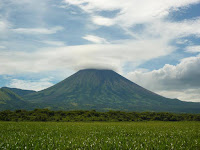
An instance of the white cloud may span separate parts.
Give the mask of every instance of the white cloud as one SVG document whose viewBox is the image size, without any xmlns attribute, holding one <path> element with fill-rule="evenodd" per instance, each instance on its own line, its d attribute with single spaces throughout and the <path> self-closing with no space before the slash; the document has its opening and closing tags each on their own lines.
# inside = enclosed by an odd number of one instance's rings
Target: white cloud
<svg viewBox="0 0 200 150">
<path fill-rule="evenodd" d="M 60 41 L 54 41 L 44 40 L 46 41 L 41 41 L 42 43 L 54 46 L 64 46 L 66 44 L 64 42 Z"/>
<path fill-rule="evenodd" d="M 9 22 L 4 18 L 0 15 L 0 33 L 2 37 L 1 36 L 0 38 L 3 38 L 5 36 L 7 36 L 8 29 L 9 30 L 12 26 L 10 22 Z"/>
<path fill-rule="evenodd" d="M 178 21 L 173 21 L 166 17 L 173 11 L 178 11 L 179 8 L 188 7 L 193 4 L 200 3 L 200 0 L 175 0 L 171 1 L 167 0 L 140 0 L 142 1 L 134 0 L 109 0 L 109 2 L 102 0 L 101 1 L 97 0 L 65 0 L 65 3 L 77 6 L 87 13 L 91 15 L 91 21 L 95 24 L 103 26 L 112 26 L 116 25 L 125 31 L 124 33 L 132 36 L 132 39 L 136 39 L 142 42 L 144 41 L 157 40 L 157 44 L 164 41 L 166 42 L 165 46 L 159 49 L 161 50 L 166 49 L 172 45 L 172 41 L 178 41 L 178 39 L 184 38 L 188 36 L 194 35 L 200 38 L 200 18 L 195 18 L 186 20 Z M 113 11 L 114 9 L 117 12 L 115 16 L 110 18 L 103 16 L 101 16 L 99 12 L 104 11 Z M 139 25 L 137 24 L 142 25 L 140 32 L 137 28 L 134 29 L 135 25 Z M 116 41 L 110 41 L 112 43 Z M 166 54 L 170 54 L 167 51 Z M 147 51 L 142 51 L 145 53 Z"/>
<path fill-rule="evenodd" d="M 171 98 L 177 98 L 184 101 L 200 102 L 200 88 L 196 88 L 194 89 L 187 89 L 180 91 L 181 90 L 176 90 L 172 91 L 168 90 L 158 91 L 157 93 L 163 96 Z"/>
<path fill-rule="evenodd" d="M 135 71 L 130 73 L 128 73 L 127 77 L 138 84 L 148 89 L 161 94 L 168 97 L 179 98 L 182 100 L 191 101 L 197 101 L 197 98 L 200 103 L 200 92 L 199 88 L 200 82 L 199 76 L 200 78 L 200 72 L 199 68 L 200 64 L 200 56 L 195 56 L 197 57 L 192 57 L 186 58 L 180 61 L 180 63 L 176 65 L 171 65 L 167 64 L 162 68 L 158 70 L 154 70 L 150 72 Z M 197 96 L 194 95 L 199 95 L 199 100 Z M 190 93 L 189 91 L 194 91 Z M 174 94 L 179 93 L 176 95 Z"/>
<path fill-rule="evenodd" d="M 200 1 L 200 0 L 175 0 L 171 1 L 167 0 L 139 0 L 141 1 L 135 0 L 109 0 L 109 2 L 105 0 L 66 0 L 64 1 L 68 4 L 75 5 L 79 7 L 85 11 L 91 14 L 95 14 L 97 12 L 102 11 L 106 11 L 119 10 L 119 12 L 116 17 L 112 18 L 113 22 L 120 25 L 127 26 L 131 26 L 135 24 L 145 23 L 154 21 L 155 19 L 159 19 L 164 17 L 168 15 L 171 10 L 176 10 L 181 7 L 187 6 L 193 4 L 199 3 Z"/>
<path fill-rule="evenodd" d="M 178 44 L 191 44 L 191 41 L 186 39 L 179 39 L 175 42 Z"/>
<path fill-rule="evenodd" d="M 4 31 L 7 27 L 7 23 L 1 20 L 0 21 L 0 31 Z"/>
<path fill-rule="evenodd" d="M 20 25 L 25 26 L 28 28 L 29 28 L 29 24 L 31 27 L 36 26 L 34 27 L 39 27 L 47 25 L 45 16 L 49 15 L 50 9 L 49 0 L 9 0 L 3 1 L 5 0 L 0 0 L 2 2 L 0 2 L 2 6 L 0 6 L 0 9 L 1 7 L 4 9 L 1 9 L 1 15 L 6 19 L 10 21 L 13 25 L 13 26 L 17 28 L 21 28 Z"/>
<path fill-rule="evenodd" d="M 200 36 L 200 27 L 199 29 L 200 23 L 200 18 L 195 18 L 195 19 L 179 21 L 180 22 L 171 22 L 161 21 L 157 21 L 151 24 L 148 24 L 145 32 L 153 36 L 169 37 L 169 38 L 173 39 L 185 37 L 192 35 Z"/>
<path fill-rule="evenodd" d="M 197 45 L 193 46 L 189 46 L 185 48 L 186 52 L 193 53 L 195 53 L 200 52 L 200 45 Z"/>
<path fill-rule="evenodd" d="M 94 44 L 86 45 L 70 46 L 55 48 L 50 48 L 40 49 L 34 52 L 13 52 L 9 51 L 1 52 L 0 59 L 0 74 L 10 74 L 20 72 L 35 72 L 51 70 L 64 69 L 69 68 L 77 70 L 85 68 L 93 67 L 100 68 L 108 68 L 117 70 L 121 70 L 123 66 L 126 62 L 136 63 L 138 64 L 142 63 L 147 60 L 161 56 L 171 53 L 174 49 L 174 47 L 167 46 L 167 41 L 162 41 L 162 38 L 161 41 L 156 40 L 130 41 L 118 41 L 118 44 Z"/>
<path fill-rule="evenodd" d="M 187 20 L 180 21 L 178 22 L 167 19 L 168 15 L 173 11 L 178 11 L 179 8 L 188 7 L 193 4 L 200 3 L 200 0 L 175 0 L 171 1 L 167 0 L 140 0 L 142 1 L 134 0 L 109 0 L 109 2 L 102 0 L 65 0 L 65 3 L 77 6 L 83 10 L 91 15 L 91 21 L 95 24 L 105 26 L 110 26 L 117 25 L 123 29 L 124 29 L 125 33 L 130 35 L 139 40 L 148 39 L 158 39 L 158 43 L 160 38 L 164 40 L 168 40 L 168 45 L 172 41 L 176 40 L 179 38 L 186 37 L 192 35 L 200 36 L 200 18 L 195 18 Z M 111 18 L 99 15 L 101 11 L 112 11 L 114 10 L 118 11 L 115 16 Z M 130 29 L 138 24 L 143 26 L 143 28 L 139 33 L 137 29 Z"/>
<path fill-rule="evenodd" d="M 82 38 L 85 39 L 94 43 L 100 44 L 103 43 L 108 43 L 106 40 L 106 39 L 96 36 L 92 35 L 87 35 Z"/>
<path fill-rule="evenodd" d="M 42 79 L 38 80 L 40 81 L 32 81 L 26 80 L 12 79 L 9 85 L 8 85 L 9 87 L 22 89 L 31 90 L 39 91 L 49 87 L 53 85 L 50 81 L 50 79 L 46 78 Z"/>
<path fill-rule="evenodd" d="M 92 19 L 93 22 L 98 25 L 106 26 L 110 26 L 114 24 L 114 21 L 112 19 L 103 17 L 101 16 L 93 16 Z"/>
<path fill-rule="evenodd" d="M 63 30 L 63 27 L 57 26 L 58 27 L 50 28 L 19 28 L 13 29 L 11 30 L 17 33 L 24 34 L 53 34 L 59 31 Z"/>
</svg>

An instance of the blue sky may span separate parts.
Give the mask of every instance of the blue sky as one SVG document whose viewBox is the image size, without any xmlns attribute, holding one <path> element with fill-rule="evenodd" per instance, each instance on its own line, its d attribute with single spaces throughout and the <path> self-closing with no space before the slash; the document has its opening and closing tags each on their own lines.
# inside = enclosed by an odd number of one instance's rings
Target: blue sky
<svg viewBox="0 0 200 150">
<path fill-rule="evenodd" d="M 112 69 L 125 76 L 134 82 L 146 88 L 164 96 L 172 98 L 178 98 L 185 101 L 200 101 L 200 67 L 200 0 L 143 0 L 139 1 L 133 0 L 64 0 L 57 1 L 51 0 L 0 0 L 0 87 L 7 86 L 25 89 L 40 90 L 48 87 L 60 81 L 81 69 L 89 68 Z"/>
</svg>

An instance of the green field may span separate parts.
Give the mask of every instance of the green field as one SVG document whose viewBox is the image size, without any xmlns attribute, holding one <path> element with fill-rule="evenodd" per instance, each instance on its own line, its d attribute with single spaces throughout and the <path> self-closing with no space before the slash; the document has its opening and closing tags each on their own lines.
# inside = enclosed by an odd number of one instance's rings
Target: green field
<svg viewBox="0 0 200 150">
<path fill-rule="evenodd" d="M 0 149 L 45 149 L 90 149 L 148 149 L 185 149 L 200 150 L 200 122 L 0 122 Z"/>
</svg>

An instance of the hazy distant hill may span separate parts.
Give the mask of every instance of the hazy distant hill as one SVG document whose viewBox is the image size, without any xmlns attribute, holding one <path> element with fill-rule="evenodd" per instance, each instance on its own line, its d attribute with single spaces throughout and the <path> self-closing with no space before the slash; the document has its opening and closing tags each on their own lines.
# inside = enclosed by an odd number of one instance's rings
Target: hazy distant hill
<svg viewBox="0 0 200 150">
<path fill-rule="evenodd" d="M 2 87 L 2 89 L 8 89 L 13 92 L 22 97 L 28 94 L 34 93 L 37 91 L 29 90 L 24 90 L 16 88 Z"/>
<path fill-rule="evenodd" d="M 0 110 L 9 110 L 24 109 L 31 109 L 32 107 L 32 105 L 27 102 L 26 102 L 18 95 L 10 90 L 6 88 L 1 88 L 0 91 Z"/>
<path fill-rule="evenodd" d="M 135 111 L 159 111 L 182 112 L 200 112 L 200 103 L 189 103 L 180 101 L 176 99 L 170 99 L 163 97 L 145 89 L 138 85 L 123 77 L 115 72 L 110 70 L 85 69 L 87 70 L 81 70 L 59 83 L 51 87 L 41 91 L 26 95 L 23 98 L 29 102 L 42 105 L 43 107 L 47 107 L 53 109 L 62 110 L 89 109 L 93 109 L 101 111 L 112 110 Z"/>
</svg>

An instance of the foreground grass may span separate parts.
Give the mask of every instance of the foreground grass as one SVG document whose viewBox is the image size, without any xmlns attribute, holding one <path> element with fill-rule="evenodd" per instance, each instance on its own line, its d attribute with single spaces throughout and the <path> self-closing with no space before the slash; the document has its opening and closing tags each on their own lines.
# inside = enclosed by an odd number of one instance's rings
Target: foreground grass
<svg viewBox="0 0 200 150">
<path fill-rule="evenodd" d="M 185 149 L 200 150 L 200 122 L 109 122 L 93 122 L 89 123 L 81 122 L 68 122 L 70 123 L 62 122 L 17 122 L 0 122 L 0 149 L 29 149 L 27 150 L 36 149 L 63 149 L 109 149 L 154 149 Z"/>
</svg>

